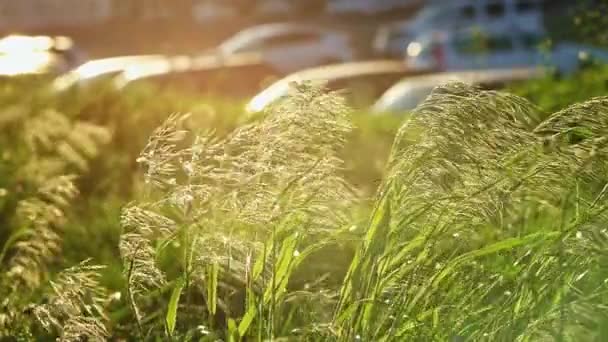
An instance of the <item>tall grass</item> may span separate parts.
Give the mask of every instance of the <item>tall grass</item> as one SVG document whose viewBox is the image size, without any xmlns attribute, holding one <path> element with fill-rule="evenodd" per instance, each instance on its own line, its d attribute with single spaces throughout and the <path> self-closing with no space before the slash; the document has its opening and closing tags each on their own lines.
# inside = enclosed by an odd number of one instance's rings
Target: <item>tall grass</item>
<svg viewBox="0 0 608 342">
<path fill-rule="evenodd" d="M 318 249 L 348 221 L 346 210 L 353 201 L 353 194 L 348 184 L 337 174 L 343 162 L 336 156 L 351 127 L 345 116 L 346 109 L 337 96 L 323 94 L 316 90 L 296 90 L 291 99 L 280 105 L 258 122 L 241 127 L 222 140 L 207 132 L 196 134 L 186 146 L 180 145 L 187 136 L 187 131 L 179 129 L 185 117 L 173 116 L 155 132 L 138 160 L 144 166 L 148 195 L 146 201 L 131 205 L 123 211 L 122 221 L 126 231 L 121 238 L 121 247 L 128 287 L 128 297 L 142 339 L 155 335 L 172 337 L 196 334 L 176 323 L 176 315 L 184 321 L 200 322 L 210 329 L 222 329 L 226 331 L 218 336 L 227 340 L 239 340 L 246 337 L 270 338 L 291 333 L 284 329 L 312 314 L 295 307 L 294 302 L 306 302 L 320 295 L 306 290 L 287 291 L 291 274 L 306 257 Z M 144 323 L 146 294 L 166 286 L 172 290 L 166 314 Z M 170 254 L 172 262 L 166 272 L 158 268 L 154 261 Z M 164 316 L 164 331 L 156 331 L 162 324 Z M 309 307 L 320 315 L 324 312 Z"/>
<path fill-rule="evenodd" d="M 601 98 L 568 108 L 537 124 L 538 110 L 523 99 L 506 94 L 476 91 L 459 84 L 436 89 L 403 126 L 395 143 L 391 158 L 389 175 L 381 187 L 365 238 L 350 268 L 335 316 L 339 340 L 447 340 L 456 338 L 493 341 L 580 340 L 602 340 L 606 335 L 602 328 L 606 318 L 605 300 L 606 220 L 606 154 L 605 135 L 607 126 L 608 100 Z"/>
<path fill-rule="evenodd" d="M 30 105 L 10 101 L 20 87 L 9 84 L 2 87 L 0 95 L 6 106 L 0 112 L 0 128 L 2 132 L 0 139 L 1 152 L 0 171 L 2 178 L 0 182 L 0 242 L 0 294 L 3 299 L 0 315 L 0 335 L 17 332 L 28 335 L 26 327 L 28 304 L 41 293 L 50 275 L 51 266 L 62 254 L 62 232 L 71 208 L 78 193 L 77 178 L 89 170 L 90 162 L 110 140 L 110 132 L 102 127 L 78 120 L 72 120 L 64 114 L 54 110 L 37 107 L 35 95 L 30 100 Z"/>
<path fill-rule="evenodd" d="M 144 142 L 139 156 L 130 151 L 109 160 L 89 160 L 103 151 L 107 131 L 96 126 L 76 130 L 85 107 L 99 114 L 105 100 L 116 105 L 113 115 L 133 107 L 113 92 L 70 108 L 71 115 L 36 111 L 14 114 L 10 134 L 0 145 L 19 158 L 0 163 L 5 180 L 0 180 L 1 222 L 20 234 L 3 236 L 3 265 L 2 294 L 9 294 L 0 311 L 0 336 L 24 340 L 52 338 L 69 341 L 127 338 L 133 340 L 235 341 L 290 340 L 333 341 L 473 340 L 488 341 L 599 341 L 607 338 L 606 266 L 608 245 L 606 135 L 608 128 L 608 98 L 597 98 L 548 115 L 522 98 L 505 93 L 481 91 L 459 83 L 440 87 L 406 119 L 395 138 L 378 191 L 370 201 L 366 196 L 370 176 L 381 177 L 381 139 L 367 147 L 362 136 L 375 136 L 384 123 L 355 116 L 356 122 L 367 126 L 353 129 L 351 114 L 339 96 L 303 85 L 295 86 L 290 96 L 255 121 L 222 123 L 220 133 L 207 129 L 208 115 L 196 110 L 189 115 L 172 115 Z M 75 258 L 71 251 L 59 252 L 64 240 L 73 248 L 76 232 L 57 229 L 68 221 L 79 185 L 90 194 L 110 193 L 128 197 L 120 216 L 122 231 L 111 251 L 122 261 L 122 278 L 104 282 L 109 271 L 96 265 L 101 251 L 90 251 L 93 258 L 57 274 L 52 272 L 51 261 L 61 254 Z M 133 159 L 143 173 L 142 182 L 113 171 L 129 191 L 73 181 L 72 172 L 101 180 L 99 171 L 126 164 L 125 155 Z M 112 126 L 115 139 L 110 158 L 129 137 L 129 126 L 138 122 L 148 126 L 160 118 L 141 115 L 133 118 L 101 117 L 94 121 Z M 63 218 L 56 222 L 19 220 L 18 203 L 31 199 Z M 18 178 L 30 159 L 40 172 L 45 159 L 61 160 L 53 176 Z M 21 277 L 30 290 L 18 292 L 14 276 L 14 261 L 20 259 L 37 277 Z M 103 229 L 116 206 L 111 203 L 99 222 L 78 232 L 78 236 L 104 236 L 89 229 Z M 74 156 L 59 153 L 64 141 L 78 153 Z M 63 125 L 30 124 L 44 118 Z M 360 209 L 371 201 L 372 213 Z M 23 144 L 10 144 L 11 139 L 23 139 Z M 15 191 L 27 183 L 27 192 Z M 353 166 L 370 168 L 359 173 Z"/>
</svg>

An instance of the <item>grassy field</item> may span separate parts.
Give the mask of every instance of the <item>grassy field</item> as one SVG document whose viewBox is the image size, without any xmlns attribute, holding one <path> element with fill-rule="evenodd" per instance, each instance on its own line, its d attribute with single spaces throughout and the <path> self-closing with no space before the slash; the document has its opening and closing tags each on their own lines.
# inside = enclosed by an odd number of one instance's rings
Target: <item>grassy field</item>
<svg viewBox="0 0 608 342">
<path fill-rule="evenodd" d="M 158 93 L 144 84 L 119 92 L 103 84 L 62 94 L 52 93 L 44 79 L 15 79 L 0 86 L 0 253 L 0 337 L 12 340 L 242 341 L 260 340 L 353 341 L 603 341 L 608 337 L 607 248 L 607 162 L 608 99 L 590 97 L 605 95 L 608 69 L 594 67 L 567 78 L 546 77 L 497 94 L 454 84 L 437 89 L 425 103 L 408 116 L 392 117 L 350 112 L 339 96 L 308 87 L 293 90 L 293 95 L 261 116 L 245 116 L 242 103 L 169 91 Z"/>
</svg>

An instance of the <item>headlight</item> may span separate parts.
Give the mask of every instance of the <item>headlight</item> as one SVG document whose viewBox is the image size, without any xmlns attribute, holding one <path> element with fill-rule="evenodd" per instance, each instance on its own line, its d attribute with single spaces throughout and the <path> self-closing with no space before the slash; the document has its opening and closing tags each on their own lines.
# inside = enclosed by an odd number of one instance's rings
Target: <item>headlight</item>
<svg viewBox="0 0 608 342">
<path fill-rule="evenodd" d="M 411 57 L 417 57 L 422 51 L 422 45 L 418 42 L 411 42 L 407 47 L 407 55 Z"/>
</svg>

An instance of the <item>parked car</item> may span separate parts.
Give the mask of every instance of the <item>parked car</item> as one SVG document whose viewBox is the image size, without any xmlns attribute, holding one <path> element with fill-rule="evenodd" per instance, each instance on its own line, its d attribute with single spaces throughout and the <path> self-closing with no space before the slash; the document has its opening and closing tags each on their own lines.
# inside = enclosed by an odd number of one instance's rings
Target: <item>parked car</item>
<svg viewBox="0 0 608 342">
<path fill-rule="evenodd" d="M 252 27 L 240 32 L 220 45 L 215 52 L 221 56 L 229 56 L 241 53 L 260 53 L 265 62 L 280 72 L 288 73 L 310 67 L 326 64 L 349 61 L 353 59 L 355 53 L 349 37 L 346 33 L 336 30 L 328 29 L 310 25 L 284 23 L 282 24 L 269 24 Z"/>
<path fill-rule="evenodd" d="M 567 73 L 577 70 L 580 64 L 580 57 L 585 56 L 602 61 L 608 61 L 608 51 L 575 43 L 565 42 L 559 42 L 545 49 L 541 49 L 540 45 L 544 40 L 544 34 L 540 32 L 524 31 L 514 28 L 508 30 L 488 28 L 473 28 L 455 31 L 432 32 L 421 36 L 409 44 L 406 51 L 406 63 L 412 68 L 417 69 L 449 71 L 494 68 L 507 68 L 543 65 L 555 67 L 560 72 Z"/>
<path fill-rule="evenodd" d="M 260 90 L 264 81 L 277 75 L 276 71 L 262 61 L 258 54 L 252 53 L 250 54 L 241 54 L 221 59 L 206 56 L 190 58 L 184 56 L 172 57 L 166 57 L 164 61 L 157 61 L 131 66 L 115 77 L 114 81 L 117 87 L 124 87 L 145 82 L 160 89 L 170 88 L 201 93 L 211 94 L 223 97 L 244 98 L 252 96 Z"/>
<path fill-rule="evenodd" d="M 510 83 L 528 80 L 542 75 L 542 70 L 538 68 L 519 68 L 517 69 L 503 69 L 437 73 L 407 78 L 399 82 L 384 93 L 372 108 L 374 112 L 385 113 L 397 113 L 410 111 L 418 106 L 432 91 L 436 87 L 442 84 L 454 81 L 461 82 L 480 87 L 484 89 L 498 89 Z"/>
<path fill-rule="evenodd" d="M 523 30 L 532 31 L 541 31 L 544 27 L 543 0 L 436 0 L 427 2 L 418 12 L 412 20 L 402 21 L 380 26 L 374 40 L 374 49 L 377 55 L 392 57 L 403 54 L 405 47 L 418 36 L 424 34 L 438 30 L 455 30 L 477 26 L 487 27 L 492 26 L 505 30 L 513 26 Z"/>
<path fill-rule="evenodd" d="M 431 0 L 422 8 L 408 26 L 408 29 L 414 36 L 435 29 L 457 29 L 478 26 L 496 25 L 505 26 L 515 26 L 527 30 L 543 30 L 543 0 L 452 0 L 448 1 L 442 0 Z"/>
<path fill-rule="evenodd" d="M 57 90 L 64 90 L 73 86 L 84 85 L 92 81 L 102 79 L 107 79 L 116 76 L 132 65 L 140 65 L 157 61 L 162 61 L 166 58 L 162 55 L 136 55 L 132 56 L 124 56 L 107 58 L 92 60 L 85 63 L 58 77 L 54 82 L 54 88 Z"/>
<path fill-rule="evenodd" d="M 347 100 L 355 107 L 364 107 L 374 102 L 381 94 L 398 80 L 405 76 L 417 73 L 413 72 L 404 65 L 402 61 L 388 60 L 357 62 L 325 66 L 309 69 L 292 74 L 274 83 L 251 99 L 246 108 L 251 113 L 262 111 L 277 100 L 287 95 L 289 89 L 293 82 L 310 82 L 319 86 L 323 86 L 331 90 L 346 89 Z"/>
</svg>

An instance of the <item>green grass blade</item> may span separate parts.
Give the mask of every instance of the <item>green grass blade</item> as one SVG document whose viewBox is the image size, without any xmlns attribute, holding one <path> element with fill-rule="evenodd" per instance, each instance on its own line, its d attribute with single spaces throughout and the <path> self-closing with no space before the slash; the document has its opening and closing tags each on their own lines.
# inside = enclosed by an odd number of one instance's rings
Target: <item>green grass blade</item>
<svg viewBox="0 0 608 342">
<path fill-rule="evenodd" d="M 207 306 L 209 312 L 212 316 L 216 314 L 217 306 L 217 293 L 218 285 L 219 265 L 215 263 L 207 266 L 207 273 Z"/>
<path fill-rule="evenodd" d="M 172 292 L 171 297 L 169 302 L 165 319 L 166 325 L 166 330 L 169 337 L 172 337 L 175 330 L 176 325 L 179 302 L 184 285 L 184 281 L 180 278 L 175 284 L 174 288 Z"/>
</svg>

